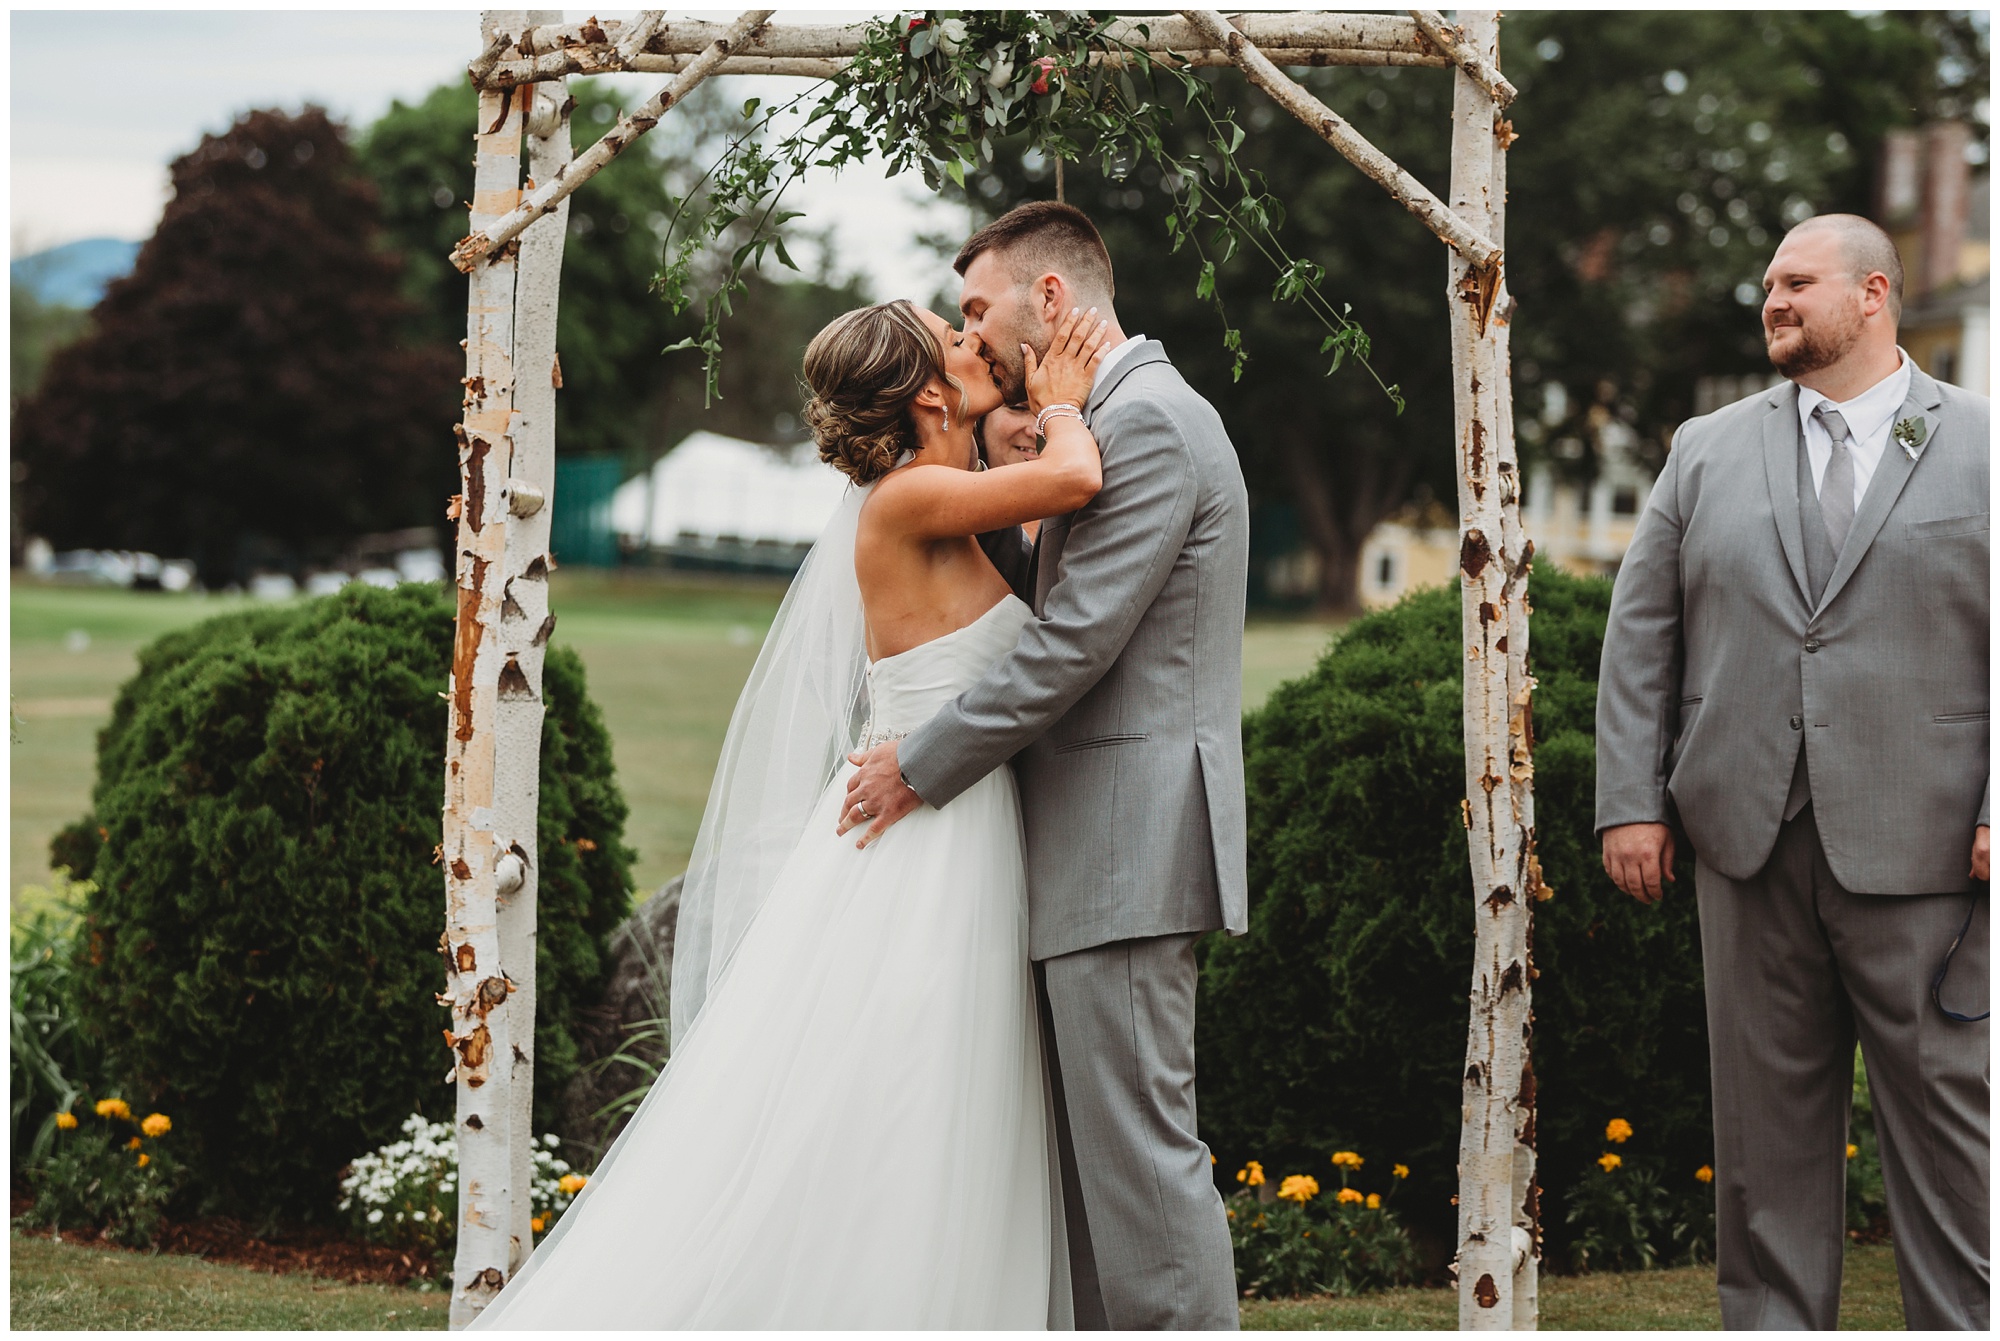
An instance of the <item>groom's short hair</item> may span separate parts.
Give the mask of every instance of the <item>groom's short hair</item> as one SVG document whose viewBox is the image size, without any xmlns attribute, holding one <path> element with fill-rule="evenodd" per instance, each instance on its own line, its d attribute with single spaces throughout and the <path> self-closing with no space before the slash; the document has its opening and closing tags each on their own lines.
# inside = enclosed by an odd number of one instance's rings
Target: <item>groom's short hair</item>
<svg viewBox="0 0 2000 1341">
<path fill-rule="evenodd" d="M 1084 293 L 1099 292 L 1106 301 L 1115 296 L 1111 260 L 1098 229 L 1082 211 L 1065 203 L 1043 200 L 1019 205 L 968 238 L 955 259 L 954 270 L 962 276 L 977 257 L 988 251 L 997 252 L 1018 283 L 1027 283 L 1046 273 L 1058 273 Z"/>
</svg>

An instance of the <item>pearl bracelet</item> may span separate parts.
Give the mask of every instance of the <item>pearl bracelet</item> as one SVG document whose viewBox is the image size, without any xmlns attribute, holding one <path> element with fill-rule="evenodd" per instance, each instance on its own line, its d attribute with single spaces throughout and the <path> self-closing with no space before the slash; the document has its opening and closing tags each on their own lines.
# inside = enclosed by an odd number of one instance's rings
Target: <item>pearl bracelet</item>
<svg viewBox="0 0 2000 1341">
<path fill-rule="evenodd" d="M 1083 416 L 1079 407 L 1068 403 L 1058 403 L 1046 407 L 1038 414 L 1035 426 L 1036 436 L 1045 436 L 1047 423 L 1053 418 L 1073 417 L 1082 422 Z"/>
</svg>

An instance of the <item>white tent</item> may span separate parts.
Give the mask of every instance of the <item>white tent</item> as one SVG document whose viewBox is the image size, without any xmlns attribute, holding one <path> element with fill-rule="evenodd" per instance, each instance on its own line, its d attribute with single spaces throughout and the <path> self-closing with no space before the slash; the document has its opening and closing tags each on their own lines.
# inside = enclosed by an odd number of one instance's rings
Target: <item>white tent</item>
<svg viewBox="0 0 2000 1341">
<path fill-rule="evenodd" d="M 645 473 L 628 480 L 612 495 L 612 527 L 627 547 L 672 550 L 749 547 L 802 548 L 815 540 L 839 503 L 848 482 L 836 469 L 819 461 L 811 443 L 789 448 L 773 448 L 700 430 L 683 439 Z"/>
</svg>

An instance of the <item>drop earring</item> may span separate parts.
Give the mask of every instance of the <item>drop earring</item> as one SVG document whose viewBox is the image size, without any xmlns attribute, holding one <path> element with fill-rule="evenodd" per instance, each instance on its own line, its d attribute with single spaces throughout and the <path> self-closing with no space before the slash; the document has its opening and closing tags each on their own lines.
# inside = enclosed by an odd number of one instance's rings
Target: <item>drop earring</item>
<svg viewBox="0 0 2000 1341">
<path fill-rule="evenodd" d="M 943 415 L 943 430 L 948 433 L 951 427 L 948 406 L 940 408 Z"/>
</svg>

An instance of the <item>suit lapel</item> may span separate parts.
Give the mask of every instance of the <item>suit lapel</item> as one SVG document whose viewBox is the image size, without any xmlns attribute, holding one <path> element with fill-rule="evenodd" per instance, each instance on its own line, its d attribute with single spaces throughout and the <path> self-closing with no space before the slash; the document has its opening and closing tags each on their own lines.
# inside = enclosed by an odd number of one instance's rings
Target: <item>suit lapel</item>
<svg viewBox="0 0 2000 1341">
<path fill-rule="evenodd" d="M 1942 401 L 1934 381 L 1913 365 L 1910 387 L 1904 402 L 1892 420 L 1892 431 L 1821 600 L 1821 609 L 1833 602 L 1867 552 L 1936 432 L 1939 420 L 1933 412 Z M 1894 436 L 1893 425 L 1915 417 L 1926 425 L 1925 437 L 1916 448 L 1908 448 Z"/>
<path fill-rule="evenodd" d="M 1763 451 L 1769 493 L 1783 552 L 1802 597 L 1811 608 L 1810 585 L 1806 569 L 1798 483 L 1799 427 L 1796 387 L 1788 383 L 1767 399 L 1773 405 L 1763 422 Z"/>
</svg>

